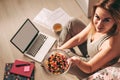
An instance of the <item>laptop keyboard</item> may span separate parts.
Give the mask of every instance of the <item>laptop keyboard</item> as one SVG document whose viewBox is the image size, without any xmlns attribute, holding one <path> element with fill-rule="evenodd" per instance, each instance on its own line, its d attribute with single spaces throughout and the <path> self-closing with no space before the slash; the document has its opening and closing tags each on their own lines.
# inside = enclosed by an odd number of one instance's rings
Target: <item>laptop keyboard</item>
<svg viewBox="0 0 120 80">
<path fill-rule="evenodd" d="M 34 57 L 37 53 L 38 51 L 42 46 L 46 40 L 47 38 L 48 37 L 42 34 L 40 34 L 37 39 L 34 43 L 32 47 L 31 47 L 27 53 L 30 55 L 32 55 Z"/>
</svg>

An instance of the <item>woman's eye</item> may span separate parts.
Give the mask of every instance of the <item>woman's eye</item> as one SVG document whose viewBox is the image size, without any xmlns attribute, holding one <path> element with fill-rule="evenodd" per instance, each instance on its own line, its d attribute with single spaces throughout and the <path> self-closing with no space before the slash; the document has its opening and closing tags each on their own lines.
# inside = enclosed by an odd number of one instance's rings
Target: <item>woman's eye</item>
<svg viewBox="0 0 120 80">
<path fill-rule="evenodd" d="M 99 20 L 100 19 L 99 16 L 96 15 L 95 17 Z"/>
<path fill-rule="evenodd" d="M 107 19 L 102 20 L 105 22 L 109 22 L 111 20 Z"/>
</svg>

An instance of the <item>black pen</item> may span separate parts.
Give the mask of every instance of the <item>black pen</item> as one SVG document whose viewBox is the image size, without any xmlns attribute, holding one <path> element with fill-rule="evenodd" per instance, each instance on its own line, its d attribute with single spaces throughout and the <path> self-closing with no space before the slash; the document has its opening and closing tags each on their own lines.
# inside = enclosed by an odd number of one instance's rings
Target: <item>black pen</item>
<svg viewBox="0 0 120 80">
<path fill-rule="evenodd" d="M 31 64 L 29 64 L 17 64 L 16 67 L 27 66 Z"/>
</svg>

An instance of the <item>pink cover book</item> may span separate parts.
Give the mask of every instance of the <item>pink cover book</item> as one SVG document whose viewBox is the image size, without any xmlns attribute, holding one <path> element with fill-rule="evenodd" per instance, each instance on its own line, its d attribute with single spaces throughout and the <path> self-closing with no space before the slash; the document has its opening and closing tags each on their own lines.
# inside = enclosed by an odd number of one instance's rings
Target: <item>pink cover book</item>
<svg viewBox="0 0 120 80">
<path fill-rule="evenodd" d="M 11 73 L 18 74 L 22 76 L 29 77 L 31 77 L 32 72 L 35 66 L 34 63 L 24 61 L 20 60 L 15 60 L 15 61 L 10 71 Z"/>
</svg>

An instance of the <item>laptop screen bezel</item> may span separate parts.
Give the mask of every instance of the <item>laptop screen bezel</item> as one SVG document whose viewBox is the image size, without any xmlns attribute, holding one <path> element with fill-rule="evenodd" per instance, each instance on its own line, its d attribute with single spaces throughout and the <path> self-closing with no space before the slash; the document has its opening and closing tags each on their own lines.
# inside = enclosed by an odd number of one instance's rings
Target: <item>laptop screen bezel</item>
<svg viewBox="0 0 120 80">
<path fill-rule="evenodd" d="M 18 50 L 19 48 L 19 52 L 20 51 L 23 53 L 27 50 L 32 43 L 36 37 L 38 35 L 39 31 L 36 27 L 31 21 L 28 17 L 26 20 L 18 30 L 15 34 L 11 39 L 10 41 Z M 37 33 L 36 34 L 27 46 L 23 51 L 13 42 L 14 39 L 19 32 L 24 26 L 27 21 L 29 21 L 37 31 Z"/>
</svg>

